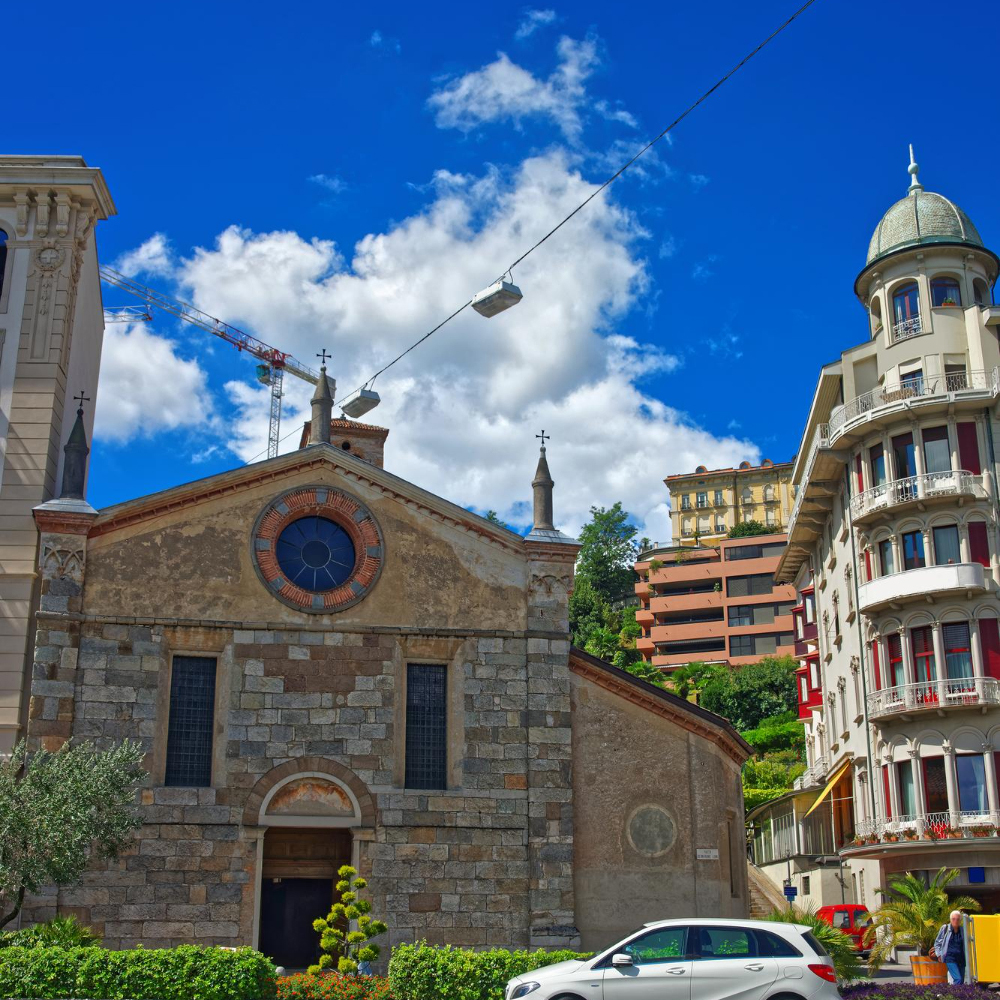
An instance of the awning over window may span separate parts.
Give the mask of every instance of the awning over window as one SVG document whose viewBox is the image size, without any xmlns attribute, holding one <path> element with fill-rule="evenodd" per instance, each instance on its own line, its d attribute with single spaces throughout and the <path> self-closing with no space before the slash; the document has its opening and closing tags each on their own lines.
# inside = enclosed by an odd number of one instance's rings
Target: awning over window
<svg viewBox="0 0 1000 1000">
<path fill-rule="evenodd" d="M 819 795 L 805 814 L 803 818 L 808 817 L 823 801 L 830 793 L 838 782 L 851 767 L 852 760 L 847 760 L 841 765 L 829 780 Z"/>
</svg>

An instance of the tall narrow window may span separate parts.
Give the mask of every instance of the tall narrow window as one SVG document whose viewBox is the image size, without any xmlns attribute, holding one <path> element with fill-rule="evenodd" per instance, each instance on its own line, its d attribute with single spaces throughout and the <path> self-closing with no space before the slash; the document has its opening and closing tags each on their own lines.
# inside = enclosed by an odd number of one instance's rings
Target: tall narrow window
<svg viewBox="0 0 1000 1000">
<path fill-rule="evenodd" d="M 978 475 L 982 473 L 977 430 L 975 422 L 962 422 L 957 424 L 957 432 L 959 451 L 959 460 L 962 469 Z"/>
<path fill-rule="evenodd" d="M 936 565 L 956 564 L 961 562 L 959 536 L 957 525 L 947 525 L 933 528 L 934 560 Z"/>
<path fill-rule="evenodd" d="M 935 680 L 936 676 L 932 629 L 929 625 L 912 629 L 911 634 L 911 643 L 914 665 L 915 679 L 916 683 L 925 683 Z"/>
<path fill-rule="evenodd" d="M 886 468 L 884 450 L 882 444 L 877 444 L 869 449 L 869 461 L 872 487 L 876 487 L 884 485 L 886 481 Z"/>
<path fill-rule="evenodd" d="M 876 690 L 880 690 L 882 686 L 879 653 L 879 644 L 877 639 L 871 640 L 871 657 L 874 679 L 874 685 Z"/>
<path fill-rule="evenodd" d="M 887 638 L 888 674 L 887 678 L 888 686 L 897 687 L 905 683 L 901 636 L 897 633 L 892 633 Z"/>
<path fill-rule="evenodd" d="M 901 816 L 913 816 L 917 814 L 916 798 L 913 777 L 913 770 L 910 760 L 895 763 L 899 792 L 899 805 Z"/>
<path fill-rule="evenodd" d="M 924 776 L 924 789 L 927 812 L 932 813 L 940 813 L 949 811 L 947 787 L 947 780 L 945 776 L 945 761 L 943 757 L 927 757 L 922 760 Z"/>
<path fill-rule="evenodd" d="M 909 283 L 899 288 L 893 295 L 893 306 L 894 320 L 897 326 L 897 335 L 909 332 L 920 332 L 919 315 L 918 292 L 916 283 Z M 904 324 L 903 329 L 899 329 L 900 324 Z M 909 323 L 909 331 L 904 325 Z"/>
<path fill-rule="evenodd" d="M 970 630 L 967 622 L 952 622 L 943 625 L 943 637 L 946 665 L 946 674 L 949 679 L 971 678 L 973 674 L 971 651 Z"/>
<path fill-rule="evenodd" d="M 902 540 L 904 570 L 925 567 L 926 563 L 923 536 L 921 531 L 903 532 Z"/>
<path fill-rule="evenodd" d="M 980 521 L 970 521 L 968 525 L 970 546 L 970 560 L 979 563 L 986 568 L 990 568 L 990 557 L 986 522 Z"/>
<path fill-rule="evenodd" d="M 407 668 L 405 763 L 405 787 L 415 789 L 445 789 L 447 782 L 446 668 L 441 665 L 409 664 Z"/>
<path fill-rule="evenodd" d="M 165 775 L 164 784 L 170 786 L 206 787 L 211 785 L 211 774 L 216 676 L 216 659 L 208 657 L 175 656 L 172 664 Z"/>
<path fill-rule="evenodd" d="M 891 442 L 892 446 L 894 470 L 894 478 L 899 479 L 910 478 L 916 474 L 913 439 L 913 435 L 910 433 L 894 437 Z"/>
<path fill-rule="evenodd" d="M 0 229 L 0 297 L 3 294 L 4 280 L 8 250 L 7 243 L 8 235 L 4 230 Z"/>
<path fill-rule="evenodd" d="M 931 295 L 933 307 L 950 306 L 961 306 L 961 300 L 960 286 L 956 279 L 949 277 L 932 278 L 931 285 Z"/>
<path fill-rule="evenodd" d="M 892 539 L 884 539 L 878 543 L 880 570 L 882 576 L 891 575 L 894 571 L 894 561 Z"/>
<path fill-rule="evenodd" d="M 965 812 L 986 812 L 989 807 L 987 798 L 984 757 L 980 754 L 961 754 L 956 756 L 956 768 L 960 811 Z"/>
<path fill-rule="evenodd" d="M 925 473 L 951 472 L 951 453 L 947 426 L 924 429 L 922 433 Z"/>
</svg>

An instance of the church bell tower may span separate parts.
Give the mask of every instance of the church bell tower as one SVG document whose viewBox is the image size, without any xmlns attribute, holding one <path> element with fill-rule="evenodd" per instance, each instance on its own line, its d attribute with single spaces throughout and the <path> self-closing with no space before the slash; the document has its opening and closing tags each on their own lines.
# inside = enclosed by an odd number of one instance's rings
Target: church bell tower
<svg viewBox="0 0 1000 1000">
<path fill-rule="evenodd" d="M 72 397 L 79 390 L 96 391 L 104 328 L 94 231 L 96 223 L 117 213 L 100 170 L 88 166 L 80 156 L 16 156 L 0 156 L 0 605 L 4 610 L 0 647 L 0 753 L 4 753 L 24 734 L 33 614 L 38 601 L 37 568 L 38 535 L 31 511 L 55 496 L 63 474 L 64 452 L 77 419 Z M 89 408 L 82 429 L 90 439 L 93 428 L 93 407 Z"/>
</svg>

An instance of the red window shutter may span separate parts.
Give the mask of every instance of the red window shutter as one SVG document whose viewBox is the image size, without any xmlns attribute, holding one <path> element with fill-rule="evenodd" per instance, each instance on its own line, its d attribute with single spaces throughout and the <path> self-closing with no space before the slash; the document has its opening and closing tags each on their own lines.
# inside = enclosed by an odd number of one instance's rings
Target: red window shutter
<svg viewBox="0 0 1000 1000">
<path fill-rule="evenodd" d="M 982 472 L 980 460 L 978 439 L 976 429 L 976 424 L 972 422 L 962 422 L 957 424 L 957 431 L 961 469 L 977 474 Z"/>
<path fill-rule="evenodd" d="M 879 658 L 879 649 L 877 640 L 873 640 L 871 644 L 871 652 L 874 676 L 875 690 L 881 690 L 881 676 Z"/>
<path fill-rule="evenodd" d="M 867 582 L 872 580 L 872 571 L 871 552 L 867 548 L 864 553 L 865 560 L 866 583 Z"/>
<path fill-rule="evenodd" d="M 897 633 L 887 636 L 888 672 L 887 685 L 894 687 L 900 685 L 903 681 L 903 669 L 901 636 Z"/>
<path fill-rule="evenodd" d="M 856 469 L 857 489 L 859 493 L 864 491 L 862 465 L 862 459 L 860 453 L 856 456 L 855 465 Z"/>
<path fill-rule="evenodd" d="M 1000 629 L 996 618 L 984 618 L 979 620 L 979 628 L 985 675 L 1000 679 Z"/>
<path fill-rule="evenodd" d="M 883 765 L 882 769 L 883 777 L 883 782 L 885 802 L 885 812 L 886 818 L 891 819 L 892 815 L 890 788 L 890 778 L 888 765 Z"/>
<path fill-rule="evenodd" d="M 970 556 L 973 562 L 977 562 L 988 569 L 990 565 L 989 549 L 986 523 L 981 521 L 969 521 Z"/>
</svg>

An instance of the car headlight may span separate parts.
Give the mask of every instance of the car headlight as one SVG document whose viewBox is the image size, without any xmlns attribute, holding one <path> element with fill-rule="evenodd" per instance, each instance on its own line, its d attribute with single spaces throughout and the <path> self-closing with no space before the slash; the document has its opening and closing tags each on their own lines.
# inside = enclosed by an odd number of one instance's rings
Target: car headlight
<svg viewBox="0 0 1000 1000">
<path fill-rule="evenodd" d="M 539 982 L 527 982 L 517 985 L 510 995 L 509 1000 L 517 1000 L 528 995 L 540 987 Z"/>
</svg>

